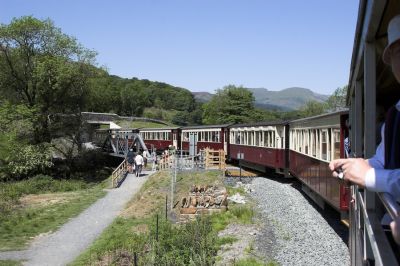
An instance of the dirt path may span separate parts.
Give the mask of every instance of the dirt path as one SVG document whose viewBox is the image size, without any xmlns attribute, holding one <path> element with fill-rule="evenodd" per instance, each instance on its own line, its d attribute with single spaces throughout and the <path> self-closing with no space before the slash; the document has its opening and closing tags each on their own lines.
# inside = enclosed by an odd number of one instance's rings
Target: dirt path
<svg viewBox="0 0 400 266">
<path fill-rule="evenodd" d="M 17 251 L 0 252 L 0 260 L 23 260 L 25 265 L 49 265 L 53 266 L 58 265 L 65 265 L 71 262 L 93 242 L 102 232 L 111 223 L 132 197 L 141 187 L 152 172 L 143 171 L 142 176 L 137 178 L 133 175 L 128 175 L 126 179 L 118 189 L 113 189 L 108 192 L 106 196 L 100 199 L 84 211 L 78 216 L 72 219 L 61 227 L 59 230 L 53 233 L 39 237 L 35 240 L 27 250 Z"/>
</svg>

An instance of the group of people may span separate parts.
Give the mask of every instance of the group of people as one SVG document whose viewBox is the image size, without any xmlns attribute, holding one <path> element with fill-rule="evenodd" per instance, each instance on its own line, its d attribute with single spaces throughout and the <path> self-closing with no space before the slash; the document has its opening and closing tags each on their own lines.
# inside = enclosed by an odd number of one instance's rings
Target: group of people
<svg viewBox="0 0 400 266">
<path fill-rule="evenodd" d="M 146 167 L 147 157 L 145 156 L 143 157 L 140 152 L 136 154 L 133 150 L 134 149 L 130 148 L 127 154 L 128 170 L 129 173 L 133 173 L 133 171 L 135 172 L 135 176 L 138 177 L 140 176 L 142 171 L 143 167 Z"/>
<path fill-rule="evenodd" d="M 331 161 L 329 166 L 334 176 L 340 178 L 342 173 L 345 180 L 375 192 L 386 192 L 392 195 L 398 202 L 400 199 L 400 100 L 387 112 L 385 123 L 382 127 L 381 134 L 381 141 L 376 150 L 376 154 L 371 159 L 353 158 L 339 159 Z M 396 79 L 400 84 L 400 15 L 396 15 L 390 22 L 388 28 L 388 44 L 385 49 L 383 55 L 383 61 L 390 66 Z M 396 217 L 390 224 L 393 236 L 396 242 L 400 245 L 400 217 Z"/>
</svg>

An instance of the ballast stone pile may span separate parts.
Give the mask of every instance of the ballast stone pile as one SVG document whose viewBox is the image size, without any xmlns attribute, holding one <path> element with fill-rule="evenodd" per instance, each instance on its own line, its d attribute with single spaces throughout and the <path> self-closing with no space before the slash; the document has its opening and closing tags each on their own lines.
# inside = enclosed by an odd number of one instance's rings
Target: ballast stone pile
<svg viewBox="0 0 400 266">
<path fill-rule="evenodd" d="M 256 189 L 250 195 L 256 200 L 259 209 L 274 235 L 269 237 L 274 239 L 274 246 L 256 245 L 260 253 L 267 253 L 272 254 L 273 259 L 281 265 L 314 265 L 318 266 L 323 265 L 350 265 L 350 260 L 348 248 L 342 240 L 328 224 L 324 218 L 313 208 L 300 192 L 288 184 L 284 184 L 271 180 L 263 178 L 255 178 L 252 184 Z M 273 250 L 262 251 L 263 248 L 272 248 Z"/>
</svg>

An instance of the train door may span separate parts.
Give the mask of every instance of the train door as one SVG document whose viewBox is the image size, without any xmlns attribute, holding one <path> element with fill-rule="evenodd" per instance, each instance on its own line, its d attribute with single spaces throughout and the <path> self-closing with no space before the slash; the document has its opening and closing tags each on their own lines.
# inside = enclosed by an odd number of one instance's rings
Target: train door
<svg viewBox="0 0 400 266">
<path fill-rule="evenodd" d="M 191 132 L 189 134 L 189 156 L 196 156 L 197 152 L 197 133 Z"/>
<path fill-rule="evenodd" d="M 178 148 L 178 138 L 177 134 L 178 135 L 177 131 L 173 131 L 173 130 L 171 131 L 172 135 L 172 144 L 177 150 Z"/>
<path fill-rule="evenodd" d="M 221 141 L 223 141 L 223 145 L 225 154 L 229 153 L 228 152 L 228 139 L 229 141 L 228 134 L 229 136 L 228 131 L 228 129 L 222 129 L 221 132 L 223 140 Z"/>
</svg>

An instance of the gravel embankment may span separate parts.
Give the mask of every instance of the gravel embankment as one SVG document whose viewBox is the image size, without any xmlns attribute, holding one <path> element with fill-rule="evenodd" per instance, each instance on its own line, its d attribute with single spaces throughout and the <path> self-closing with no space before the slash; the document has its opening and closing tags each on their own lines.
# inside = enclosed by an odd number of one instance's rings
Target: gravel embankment
<svg viewBox="0 0 400 266">
<path fill-rule="evenodd" d="M 321 215 L 304 197 L 299 191 L 291 186 L 291 184 L 283 183 L 264 178 L 255 178 L 252 183 L 253 190 L 249 195 L 255 200 L 258 210 L 261 215 L 264 224 L 255 241 L 256 250 L 262 257 L 268 260 L 272 259 L 281 265 L 305 265 L 309 266 L 314 265 L 318 266 L 323 265 L 350 265 L 350 260 L 348 248 L 343 241 L 329 225 L 328 223 Z"/>
</svg>

